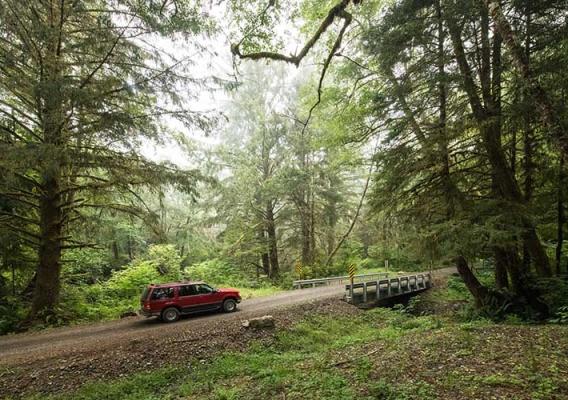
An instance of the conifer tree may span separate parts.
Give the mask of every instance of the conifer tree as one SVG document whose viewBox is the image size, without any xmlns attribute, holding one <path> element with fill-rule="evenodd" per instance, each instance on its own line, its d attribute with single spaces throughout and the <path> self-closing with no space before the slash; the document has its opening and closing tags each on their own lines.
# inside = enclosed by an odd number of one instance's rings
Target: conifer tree
<svg viewBox="0 0 568 400">
<path fill-rule="evenodd" d="M 121 200 L 139 186 L 157 187 L 167 182 L 193 194 L 199 171 L 182 171 L 172 165 L 152 163 L 141 155 L 141 147 L 157 141 L 165 141 L 167 137 L 161 122 L 165 118 L 175 118 L 191 128 L 207 125 L 208 117 L 191 111 L 182 96 L 177 95 L 179 81 L 192 81 L 188 70 L 191 60 L 172 56 L 154 45 L 162 35 L 196 35 L 209 27 L 198 2 L 177 0 L 151 1 L 111 0 L 5 0 L 0 5 L 0 167 L 1 174 L 0 198 L 17 206 L 3 212 L 2 226 L 37 251 L 37 266 L 30 320 L 53 313 L 59 297 L 62 254 L 65 250 L 93 244 L 76 241 L 70 234 L 73 224 L 91 210 L 102 207 L 139 215 L 138 209 Z"/>
</svg>

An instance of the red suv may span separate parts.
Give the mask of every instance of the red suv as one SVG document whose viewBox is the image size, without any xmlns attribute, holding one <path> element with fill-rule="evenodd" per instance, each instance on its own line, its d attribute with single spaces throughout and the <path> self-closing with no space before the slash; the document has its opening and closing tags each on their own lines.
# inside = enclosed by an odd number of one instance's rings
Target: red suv
<svg viewBox="0 0 568 400">
<path fill-rule="evenodd" d="M 141 298 L 141 313 L 148 317 L 155 316 L 166 322 L 173 322 L 178 320 L 181 315 L 213 310 L 222 310 L 226 312 L 234 312 L 237 308 L 237 304 L 241 302 L 241 297 L 239 293 L 236 289 L 216 289 L 202 282 L 179 282 L 154 285 L 154 284 L 149 285 L 144 291 Z"/>
</svg>

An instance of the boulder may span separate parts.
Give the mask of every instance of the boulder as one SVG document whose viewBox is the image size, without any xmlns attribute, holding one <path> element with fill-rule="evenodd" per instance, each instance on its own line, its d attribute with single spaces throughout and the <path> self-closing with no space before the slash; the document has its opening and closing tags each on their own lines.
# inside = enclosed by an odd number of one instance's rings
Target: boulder
<svg viewBox="0 0 568 400">
<path fill-rule="evenodd" d="M 242 325 L 246 328 L 259 329 L 263 329 L 274 328 L 275 326 L 275 322 L 273 316 L 269 315 L 265 315 L 267 316 L 257 317 L 259 318 L 253 318 L 249 320 L 243 321 Z"/>
</svg>

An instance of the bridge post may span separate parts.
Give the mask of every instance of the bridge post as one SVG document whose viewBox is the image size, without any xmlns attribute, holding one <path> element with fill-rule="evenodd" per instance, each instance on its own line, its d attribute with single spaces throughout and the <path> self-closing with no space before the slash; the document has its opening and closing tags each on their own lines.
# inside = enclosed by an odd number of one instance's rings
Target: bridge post
<svg viewBox="0 0 568 400">
<path fill-rule="evenodd" d="M 380 298 L 380 282 L 379 278 L 376 282 L 376 300 L 379 300 Z"/>
<path fill-rule="evenodd" d="M 367 301 L 367 282 L 363 282 L 363 303 L 366 303 Z"/>
</svg>

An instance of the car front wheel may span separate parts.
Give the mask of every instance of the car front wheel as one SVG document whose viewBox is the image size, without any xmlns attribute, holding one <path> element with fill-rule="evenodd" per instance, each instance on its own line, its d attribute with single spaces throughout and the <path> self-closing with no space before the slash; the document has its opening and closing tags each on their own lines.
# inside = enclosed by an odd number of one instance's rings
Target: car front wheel
<svg viewBox="0 0 568 400">
<path fill-rule="evenodd" d="M 161 320 L 168 323 L 177 321 L 179 319 L 180 315 L 180 314 L 179 310 L 174 307 L 170 307 L 162 311 L 161 318 Z"/>
<path fill-rule="evenodd" d="M 226 312 L 232 312 L 236 311 L 237 307 L 237 304 L 235 300 L 231 299 L 228 299 L 223 302 L 223 311 Z"/>
</svg>

